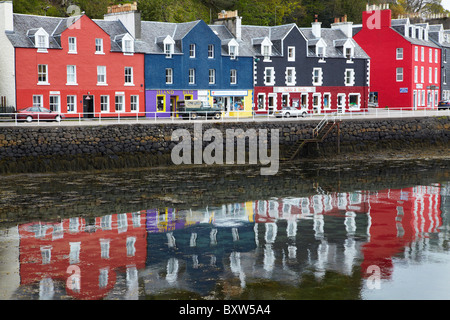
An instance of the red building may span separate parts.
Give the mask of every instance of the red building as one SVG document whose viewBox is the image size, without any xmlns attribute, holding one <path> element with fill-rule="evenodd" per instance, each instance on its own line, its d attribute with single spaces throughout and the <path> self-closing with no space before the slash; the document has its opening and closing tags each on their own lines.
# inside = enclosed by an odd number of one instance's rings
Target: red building
<svg viewBox="0 0 450 320">
<path fill-rule="evenodd" d="M 132 116 L 144 111 L 144 55 L 136 52 L 134 39 L 120 21 L 91 20 L 87 15 L 65 18 L 58 18 L 17 14 L 13 14 L 14 28 L 7 35 L 15 50 L 15 74 L 16 110 L 32 106 L 40 106 L 64 113 L 68 117 L 82 118 L 99 117 L 116 117 L 120 113 L 133 112 Z"/>
<path fill-rule="evenodd" d="M 65 288 L 67 294 L 77 299 L 100 299 L 106 296 L 116 284 L 117 273 L 124 272 L 129 280 L 137 281 L 137 270 L 144 268 L 147 255 L 147 246 L 145 222 L 145 215 L 140 212 L 108 215 L 96 218 L 90 223 L 85 219 L 76 217 L 64 220 L 59 223 L 30 223 L 19 226 L 20 244 L 20 266 L 21 285 L 30 285 L 39 282 L 42 295 L 53 295 L 57 283 L 62 283 Z"/>
<path fill-rule="evenodd" d="M 378 107 L 383 108 L 387 107 L 397 109 L 433 109 L 437 107 L 439 96 L 441 73 L 441 49 L 428 38 L 428 24 L 411 24 L 408 19 L 391 19 L 391 12 L 388 8 L 381 10 L 375 6 L 363 12 L 363 21 L 362 28 L 355 34 L 353 38 L 371 58 L 370 80 L 371 100 L 378 103 Z"/>
</svg>

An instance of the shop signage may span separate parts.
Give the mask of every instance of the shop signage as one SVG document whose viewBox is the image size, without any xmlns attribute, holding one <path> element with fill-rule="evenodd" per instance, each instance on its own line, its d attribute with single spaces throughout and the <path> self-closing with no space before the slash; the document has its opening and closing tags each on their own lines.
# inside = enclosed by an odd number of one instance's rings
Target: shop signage
<svg viewBox="0 0 450 320">
<path fill-rule="evenodd" d="M 229 90 L 212 90 L 211 92 L 211 96 L 246 96 L 248 95 L 248 91 Z"/>
<path fill-rule="evenodd" d="M 276 93 L 312 93 L 316 92 L 316 87 L 274 87 L 273 91 Z"/>
</svg>

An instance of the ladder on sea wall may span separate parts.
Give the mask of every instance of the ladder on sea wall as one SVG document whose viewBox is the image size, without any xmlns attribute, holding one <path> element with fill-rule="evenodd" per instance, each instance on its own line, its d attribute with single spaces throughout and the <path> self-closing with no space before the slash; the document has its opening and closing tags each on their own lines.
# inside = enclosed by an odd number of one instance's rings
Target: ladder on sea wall
<svg viewBox="0 0 450 320">
<path fill-rule="evenodd" d="M 292 161 L 297 155 L 303 147 L 312 142 L 322 142 L 337 124 L 336 117 L 331 118 L 326 115 L 318 124 L 313 130 L 313 137 L 310 139 L 300 139 L 295 142 L 286 152 L 283 157 L 281 157 L 280 161 Z"/>
</svg>

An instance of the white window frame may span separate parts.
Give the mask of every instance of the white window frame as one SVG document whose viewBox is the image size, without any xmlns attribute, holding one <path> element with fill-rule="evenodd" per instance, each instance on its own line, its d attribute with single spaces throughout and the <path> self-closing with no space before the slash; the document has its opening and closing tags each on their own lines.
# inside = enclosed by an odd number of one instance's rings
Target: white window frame
<svg viewBox="0 0 450 320">
<path fill-rule="evenodd" d="M 134 86 L 134 68 L 128 66 L 124 68 L 124 86 Z"/>
<path fill-rule="evenodd" d="M 287 67 L 285 73 L 285 81 L 287 86 L 295 86 L 296 82 L 296 71 L 295 67 Z"/>
<path fill-rule="evenodd" d="M 439 58 L 438 57 L 438 49 L 435 49 L 435 63 L 438 63 Z"/>
<path fill-rule="evenodd" d="M 403 60 L 403 48 L 396 48 L 396 60 Z"/>
<path fill-rule="evenodd" d="M 323 75 L 322 68 L 313 68 L 312 75 L 312 85 L 315 86 L 321 86 L 323 82 Z M 316 71 L 318 72 L 317 76 L 316 75 Z M 316 77 L 317 77 L 317 81 L 316 82 Z"/>
<path fill-rule="evenodd" d="M 312 99 L 312 103 L 313 111 L 317 111 L 319 114 L 321 110 L 322 97 L 322 94 L 320 93 L 313 93 Z M 317 97 L 317 104 L 314 103 L 315 97 Z M 317 110 L 314 110 L 315 109 Z"/>
<path fill-rule="evenodd" d="M 397 69 L 396 67 L 396 82 L 403 82 L 404 78 L 403 73 L 403 69 L 402 67 L 398 67 Z"/>
<path fill-rule="evenodd" d="M 331 94 L 330 92 L 326 92 L 324 93 L 323 94 L 323 99 L 322 97 L 323 105 L 324 110 L 330 110 L 331 108 Z M 328 105 L 326 108 L 325 103 L 325 97 L 328 97 Z"/>
<path fill-rule="evenodd" d="M 48 65 L 46 64 L 38 64 L 38 85 L 49 85 L 48 78 Z M 40 67 L 44 67 L 45 70 L 44 71 L 40 70 Z M 41 77 L 43 77 L 45 78 L 44 81 L 40 80 Z"/>
<path fill-rule="evenodd" d="M 433 49 L 429 48 L 429 63 L 432 63 L 433 61 Z"/>
<path fill-rule="evenodd" d="M 75 95 L 67 95 L 66 98 L 67 113 L 76 113 L 77 111 L 77 96 Z"/>
<path fill-rule="evenodd" d="M 124 112 L 125 110 L 125 95 L 120 94 L 116 94 L 115 97 L 115 111 L 118 112 Z"/>
<path fill-rule="evenodd" d="M 424 62 L 425 60 L 425 48 L 423 47 L 421 47 L 421 61 Z"/>
<path fill-rule="evenodd" d="M 295 62 L 295 47 L 293 46 L 288 46 L 287 50 L 288 52 L 288 61 L 291 62 Z"/>
<path fill-rule="evenodd" d="M 208 47 L 208 57 L 209 59 L 213 59 L 214 57 L 214 46 L 213 44 L 209 44 Z"/>
<path fill-rule="evenodd" d="M 195 69 L 194 68 L 190 68 L 188 72 L 189 72 L 188 77 L 188 83 L 191 84 L 191 85 L 196 83 L 195 73 Z"/>
<path fill-rule="evenodd" d="M 349 93 L 348 96 L 348 106 L 350 110 L 353 110 L 360 109 L 361 105 L 361 94 L 359 93 Z M 352 107 L 350 103 L 352 95 L 353 96 L 357 96 L 358 98 L 358 103 L 356 107 Z"/>
<path fill-rule="evenodd" d="M 68 37 L 68 53 L 71 54 L 77 54 L 77 38 L 75 37 Z"/>
<path fill-rule="evenodd" d="M 264 71 L 264 84 L 267 85 L 274 85 L 275 83 L 275 72 L 274 67 L 266 67 Z"/>
<path fill-rule="evenodd" d="M 100 111 L 103 112 L 110 112 L 110 96 L 108 95 L 101 95 L 100 98 Z"/>
<path fill-rule="evenodd" d="M 428 80 L 429 83 L 433 83 L 433 72 L 432 67 L 429 67 L 429 80 L 428 78 L 429 82 Z"/>
<path fill-rule="evenodd" d="M 55 112 L 61 112 L 61 99 L 60 95 L 50 95 L 49 98 L 49 110 L 51 110 Z M 55 102 L 56 100 L 56 104 Z"/>
<path fill-rule="evenodd" d="M 42 28 L 39 28 L 39 30 L 37 30 L 34 36 L 35 38 L 35 48 L 39 49 L 36 51 L 40 53 L 45 53 L 49 52 L 47 50 L 49 47 L 49 36 L 47 32 Z"/>
<path fill-rule="evenodd" d="M 230 45 L 229 48 L 230 59 L 236 59 L 238 50 L 237 45 Z"/>
<path fill-rule="evenodd" d="M 421 66 L 421 83 L 424 83 L 424 68 L 425 67 Z"/>
<path fill-rule="evenodd" d="M 230 84 L 232 85 L 236 85 L 237 83 L 237 70 L 235 69 L 231 69 L 230 72 Z"/>
<path fill-rule="evenodd" d="M 95 41 L 95 54 L 104 54 L 103 39 L 104 38 L 96 38 Z"/>
<path fill-rule="evenodd" d="M 344 80 L 345 86 L 353 86 L 355 83 L 355 73 L 354 69 L 345 69 L 344 78 L 345 76 Z"/>
<path fill-rule="evenodd" d="M 209 69 L 208 74 L 208 82 L 211 86 L 212 85 L 216 83 L 216 70 L 214 69 Z"/>
<path fill-rule="evenodd" d="M 438 68 L 434 68 L 435 74 L 434 80 L 435 84 L 438 84 Z"/>
<path fill-rule="evenodd" d="M 66 85 L 78 85 L 77 82 L 77 70 L 76 65 L 67 65 L 67 81 Z"/>
<path fill-rule="evenodd" d="M 168 84 L 173 84 L 173 69 L 171 68 L 166 68 L 165 71 L 165 83 Z"/>
<path fill-rule="evenodd" d="M 414 83 L 418 83 L 418 66 L 414 66 Z"/>
<path fill-rule="evenodd" d="M 106 66 L 97 66 L 97 85 L 101 85 L 102 86 L 107 85 L 107 73 Z"/>
<path fill-rule="evenodd" d="M 414 47 L 415 55 L 415 61 L 419 61 L 419 51 L 418 46 L 416 46 Z"/>
<path fill-rule="evenodd" d="M 139 110 L 139 95 L 130 95 L 130 112 L 138 112 Z"/>
<path fill-rule="evenodd" d="M 32 102 L 33 102 L 32 106 L 35 107 L 43 107 L 43 95 L 33 95 L 32 100 L 33 98 Z"/>
<path fill-rule="evenodd" d="M 189 47 L 189 57 L 191 58 L 195 58 L 196 56 L 196 45 L 194 44 L 190 44 Z"/>
</svg>

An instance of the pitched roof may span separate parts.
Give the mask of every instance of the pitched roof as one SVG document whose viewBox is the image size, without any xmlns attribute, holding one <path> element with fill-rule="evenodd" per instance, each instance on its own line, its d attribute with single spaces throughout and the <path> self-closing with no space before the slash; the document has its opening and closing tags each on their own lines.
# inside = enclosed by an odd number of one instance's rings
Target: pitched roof
<svg viewBox="0 0 450 320">
<path fill-rule="evenodd" d="M 391 22 L 391 29 L 395 30 L 398 33 L 405 39 L 411 43 L 416 45 L 433 47 L 438 48 L 438 47 L 434 42 L 430 40 L 426 40 L 415 37 L 416 38 L 409 37 L 409 35 L 405 33 L 405 26 L 411 26 L 418 27 L 426 29 L 430 29 L 428 23 L 411 24 L 408 17 L 404 19 L 392 19 Z"/>
</svg>

